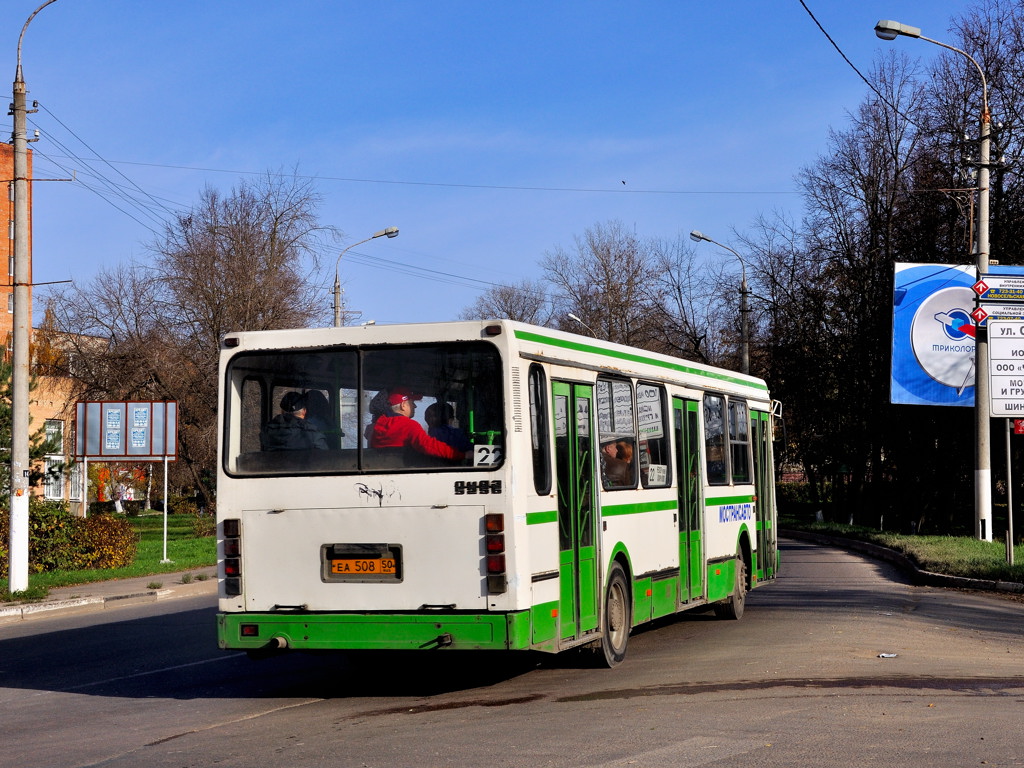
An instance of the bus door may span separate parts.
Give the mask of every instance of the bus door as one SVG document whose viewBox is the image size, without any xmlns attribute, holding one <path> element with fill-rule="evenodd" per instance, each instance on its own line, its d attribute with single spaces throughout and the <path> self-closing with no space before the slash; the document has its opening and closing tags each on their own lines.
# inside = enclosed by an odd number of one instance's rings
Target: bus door
<svg viewBox="0 0 1024 768">
<path fill-rule="evenodd" d="M 770 413 L 751 411 L 754 466 L 754 477 L 756 498 L 757 556 L 755 572 L 758 579 L 766 580 L 775 578 L 777 540 L 774 521 L 776 517 L 774 506 L 773 481 L 773 466 L 771 448 L 772 433 Z"/>
<path fill-rule="evenodd" d="M 593 439 L 593 386 L 556 381 L 552 383 L 555 414 L 556 445 L 555 452 L 559 538 L 560 616 L 560 640 L 573 640 L 597 628 L 599 624 L 598 609 L 600 587 L 597 561 Z"/>
<path fill-rule="evenodd" d="M 677 460 L 679 524 L 680 603 L 704 596 L 704 574 L 702 544 L 702 525 L 703 517 L 702 492 L 703 480 L 698 427 L 699 419 L 699 405 L 697 401 L 673 398 L 674 429 L 677 448 Z"/>
</svg>

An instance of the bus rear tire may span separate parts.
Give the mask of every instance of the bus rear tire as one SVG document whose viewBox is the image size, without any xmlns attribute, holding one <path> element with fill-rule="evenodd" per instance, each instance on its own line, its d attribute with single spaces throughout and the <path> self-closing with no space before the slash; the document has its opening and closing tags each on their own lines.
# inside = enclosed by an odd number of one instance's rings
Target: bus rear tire
<svg viewBox="0 0 1024 768">
<path fill-rule="evenodd" d="M 631 602 L 628 582 L 621 565 L 616 562 L 611 567 L 605 597 L 600 656 L 605 666 L 609 668 L 617 666 L 625 659 L 631 624 Z"/>
<path fill-rule="evenodd" d="M 725 600 L 714 605 L 715 614 L 719 618 L 733 620 L 740 620 L 744 612 L 747 587 L 747 569 L 746 562 L 741 553 L 737 553 L 735 573 L 735 582 L 732 594 Z"/>
</svg>

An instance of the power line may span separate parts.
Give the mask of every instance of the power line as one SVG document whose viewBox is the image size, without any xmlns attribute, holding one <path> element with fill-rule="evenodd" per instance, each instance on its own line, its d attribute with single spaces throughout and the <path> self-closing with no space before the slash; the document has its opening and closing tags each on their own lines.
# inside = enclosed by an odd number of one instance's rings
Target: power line
<svg viewBox="0 0 1024 768">
<path fill-rule="evenodd" d="M 823 26 L 803 0 L 797 0 L 821 32 L 848 65 L 858 76 L 879 98 L 885 104 L 904 120 L 910 124 L 921 130 L 921 126 L 904 113 L 900 109 L 878 90 L 876 86 L 857 68 Z"/>
<path fill-rule="evenodd" d="M 332 181 L 352 183 L 493 190 L 585 193 L 589 194 L 602 193 L 664 195 L 765 195 L 798 194 L 797 190 L 712 190 L 704 189 L 682 190 L 637 189 L 610 187 L 604 188 L 500 185 L 494 184 L 472 184 L 445 182 L 433 182 L 325 176 L 319 175 L 290 174 L 298 178 L 320 181 Z M 179 170 L 240 175 L 265 175 L 266 171 L 253 171 L 153 163 L 121 160 L 111 160 L 110 163 Z"/>
</svg>

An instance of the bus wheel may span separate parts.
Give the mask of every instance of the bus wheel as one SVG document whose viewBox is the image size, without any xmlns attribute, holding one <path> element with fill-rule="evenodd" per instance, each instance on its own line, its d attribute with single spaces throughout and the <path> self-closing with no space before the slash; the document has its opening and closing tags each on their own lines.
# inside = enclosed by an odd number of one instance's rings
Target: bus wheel
<svg viewBox="0 0 1024 768">
<path fill-rule="evenodd" d="M 733 591 L 729 598 L 714 605 L 714 610 L 717 617 L 725 619 L 738 620 L 742 617 L 745 606 L 747 565 L 741 553 L 737 553 L 735 573 L 736 577 Z"/>
<path fill-rule="evenodd" d="M 604 664 L 609 668 L 617 665 L 624 660 L 630 631 L 631 617 L 631 603 L 627 579 L 621 565 L 614 562 L 610 570 L 605 599 L 601 647 Z"/>
</svg>

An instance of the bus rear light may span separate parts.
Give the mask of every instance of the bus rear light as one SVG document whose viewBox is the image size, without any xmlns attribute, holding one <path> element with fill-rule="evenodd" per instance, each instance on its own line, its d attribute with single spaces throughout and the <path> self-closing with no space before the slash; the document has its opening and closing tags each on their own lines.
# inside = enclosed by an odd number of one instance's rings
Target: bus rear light
<svg viewBox="0 0 1024 768">
<path fill-rule="evenodd" d="M 504 594 L 507 590 L 507 579 L 505 573 L 499 574 L 488 574 L 487 579 L 488 590 L 489 594 Z"/>
<path fill-rule="evenodd" d="M 505 551 L 506 547 L 504 532 L 504 515 L 499 513 L 487 513 L 484 517 L 484 549 L 486 558 L 487 588 L 489 594 L 504 594 L 507 590 L 506 561 Z"/>
<path fill-rule="evenodd" d="M 221 529 L 223 537 L 222 548 L 222 570 L 221 575 L 224 581 L 224 594 L 228 597 L 234 597 L 242 594 L 242 585 L 241 546 L 240 542 L 241 530 L 241 520 L 236 518 L 222 520 Z"/>
<path fill-rule="evenodd" d="M 240 624 L 240 635 L 243 637 L 259 637 L 259 625 L 255 624 Z"/>
</svg>

